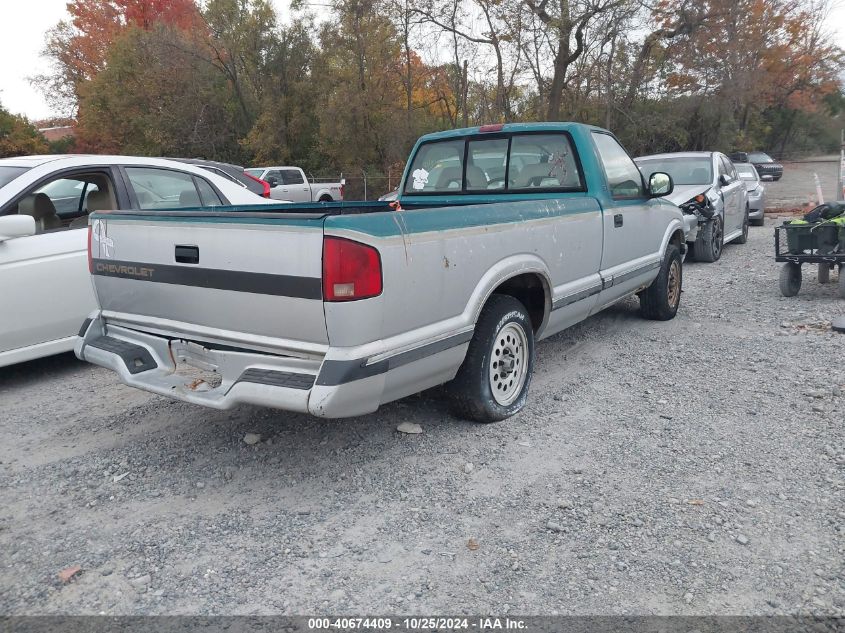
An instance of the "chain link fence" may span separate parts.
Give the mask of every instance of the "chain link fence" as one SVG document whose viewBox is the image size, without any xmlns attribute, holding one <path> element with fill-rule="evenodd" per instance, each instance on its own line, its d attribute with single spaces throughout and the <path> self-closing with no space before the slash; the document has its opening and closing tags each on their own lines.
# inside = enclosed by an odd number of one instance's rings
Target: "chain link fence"
<svg viewBox="0 0 845 633">
<path fill-rule="evenodd" d="M 402 175 L 402 169 L 391 170 L 386 174 L 379 172 L 369 172 L 364 171 L 354 172 L 345 172 L 338 176 L 309 176 L 313 181 L 343 179 L 345 182 L 344 199 L 352 201 L 376 200 L 381 196 L 395 189 L 398 185 Z"/>
</svg>

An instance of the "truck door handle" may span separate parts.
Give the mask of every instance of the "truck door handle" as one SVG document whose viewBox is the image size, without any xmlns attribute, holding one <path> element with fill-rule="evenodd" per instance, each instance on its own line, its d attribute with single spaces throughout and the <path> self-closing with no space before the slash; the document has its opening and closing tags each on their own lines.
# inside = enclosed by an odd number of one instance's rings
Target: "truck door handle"
<svg viewBox="0 0 845 633">
<path fill-rule="evenodd" d="M 623 214 L 615 214 L 614 217 L 614 228 L 618 228 L 623 226 Z"/>
<path fill-rule="evenodd" d="M 179 263 L 194 264 L 199 264 L 199 251 L 198 246 L 182 245 L 175 245 L 175 261 Z"/>
</svg>

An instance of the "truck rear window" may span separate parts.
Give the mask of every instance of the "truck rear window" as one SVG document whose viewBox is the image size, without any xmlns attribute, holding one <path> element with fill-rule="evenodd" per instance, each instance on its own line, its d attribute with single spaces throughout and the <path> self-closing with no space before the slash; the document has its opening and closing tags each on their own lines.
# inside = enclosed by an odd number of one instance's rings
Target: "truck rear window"
<svg viewBox="0 0 845 633">
<path fill-rule="evenodd" d="M 484 136 L 428 142 L 420 146 L 413 160 L 405 185 L 405 194 L 465 193 L 518 191 L 523 193 L 547 191 L 583 191 L 583 183 L 574 151 L 567 135 L 563 133 L 535 134 L 502 135 L 494 137 Z"/>
</svg>

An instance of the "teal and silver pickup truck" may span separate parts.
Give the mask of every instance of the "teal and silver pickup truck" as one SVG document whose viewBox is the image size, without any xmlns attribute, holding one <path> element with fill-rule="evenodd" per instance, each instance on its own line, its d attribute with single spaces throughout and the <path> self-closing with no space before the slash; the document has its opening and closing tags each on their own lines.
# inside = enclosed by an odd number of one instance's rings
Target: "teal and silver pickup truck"
<svg viewBox="0 0 845 633">
<path fill-rule="evenodd" d="M 645 318 L 665 320 L 675 317 L 681 295 L 684 228 L 681 210 L 661 198 L 673 190 L 670 176 L 657 172 L 646 179 L 614 136 L 606 130 L 577 123 L 539 123 L 482 126 L 427 135 L 417 141 L 404 174 L 397 203 L 359 202 L 290 204 L 268 213 L 268 206 L 170 211 L 119 211 L 91 213 L 89 261 L 99 307 L 82 325 L 76 347 L 77 357 L 114 370 L 125 384 L 188 402 L 223 409 L 246 403 L 334 418 L 367 414 L 385 403 L 445 383 L 460 416 L 486 423 L 510 417 L 525 405 L 533 368 L 535 341 L 548 337 L 635 293 Z"/>
</svg>

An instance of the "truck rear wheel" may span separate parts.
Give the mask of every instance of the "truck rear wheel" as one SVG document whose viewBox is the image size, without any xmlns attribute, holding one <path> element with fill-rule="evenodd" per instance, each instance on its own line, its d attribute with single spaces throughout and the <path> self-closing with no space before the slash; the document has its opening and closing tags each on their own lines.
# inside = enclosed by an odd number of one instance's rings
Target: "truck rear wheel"
<svg viewBox="0 0 845 633">
<path fill-rule="evenodd" d="M 682 259 L 678 247 L 671 242 L 667 247 L 658 275 L 649 287 L 639 294 L 641 314 L 647 319 L 658 320 L 669 320 L 675 317 L 679 306 L 682 289 Z"/>
<path fill-rule="evenodd" d="M 524 407 L 533 370 L 534 356 L 534 338 L 529 315 L 524 305 L 512 296 L 493 294 L 482 310 L 465 359 L 455 378 L 448 386 L 457 414 L 461 417 L 483 423 L 499 421 L 514 415 Z"/>
</svg>

